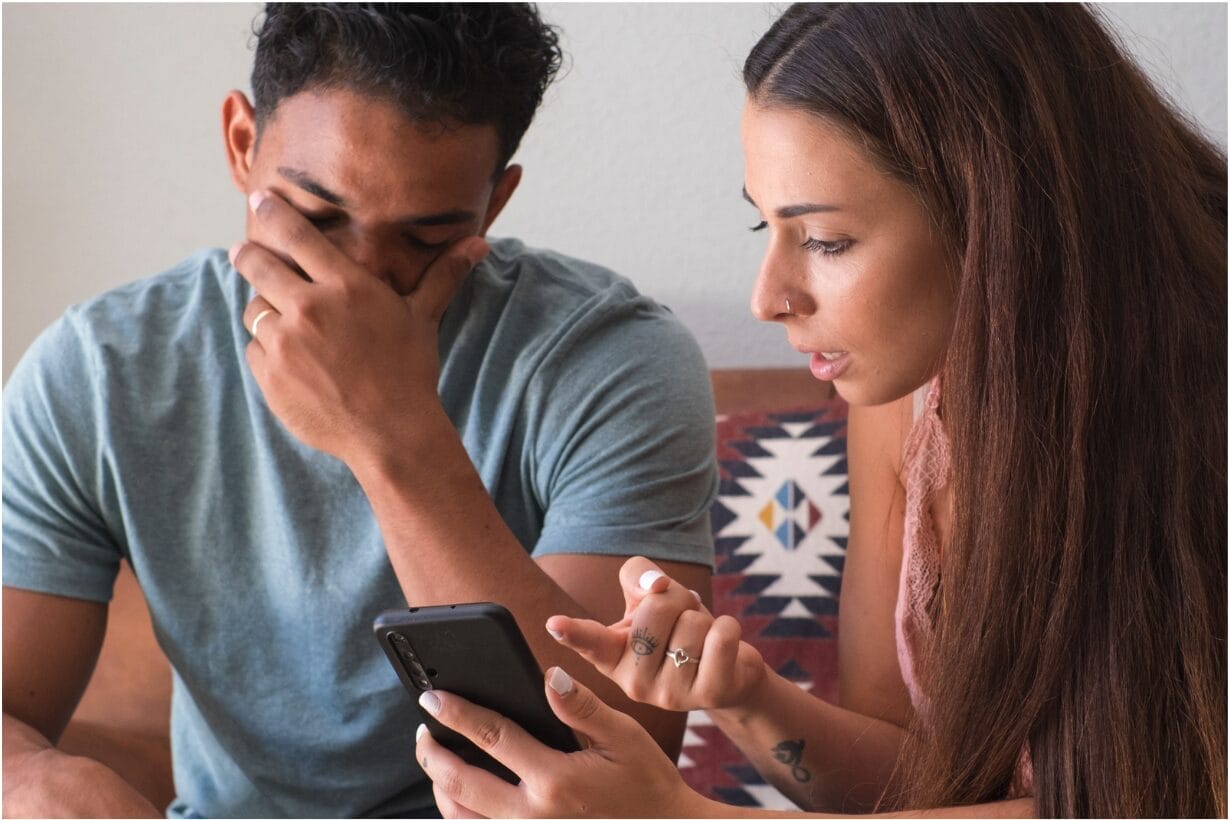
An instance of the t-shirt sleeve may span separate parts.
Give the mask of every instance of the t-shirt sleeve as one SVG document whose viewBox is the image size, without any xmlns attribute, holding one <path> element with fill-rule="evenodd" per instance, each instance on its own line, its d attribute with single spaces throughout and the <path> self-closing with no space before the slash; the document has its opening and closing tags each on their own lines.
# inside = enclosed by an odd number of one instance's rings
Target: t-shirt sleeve
<svg viewBox="0 0 1230 820">
<path fill-rule="evenodd" d="M 101 398 L 96 388 L 100 377 L 70 313 L 56 322 L 37 339 L 12 373 L 3 395 L 3 580 L 5 586 L 100 602 L 109 601 L 122 555 L 99 508 L 104 488 L 104 454 L 98 433 Z"/>
<path fill-rule="evenodd" d="M 532 554 L 585 553 L 646 556 L 650 558 L 713 565 L 713 545 L 708 512 L 717 488 L 713 401 L 706 363 L 694 339 L 671 314 L 640 301 L 621 306 L 599 305 L 574 326 L 564 352 L 543 365 L 535 380 L 539 407 L 535 424 L 537 459 L 536 491 L 545 503 L 543 529 Z"/>
</svg>

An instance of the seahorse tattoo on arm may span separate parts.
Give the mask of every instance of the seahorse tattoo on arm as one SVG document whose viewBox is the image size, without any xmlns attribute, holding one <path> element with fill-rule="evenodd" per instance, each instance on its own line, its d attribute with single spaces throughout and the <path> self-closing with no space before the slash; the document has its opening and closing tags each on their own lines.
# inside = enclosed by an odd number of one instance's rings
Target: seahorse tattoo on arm
<svg viewBox="0 0 1230 820">
<path fill-rule="evenodd" d="M 812 776 L 809 770 L 802 766 L 801 762 L 805 745 L 805 740 L 801 738 L 797 740 L 785 740 L 776 745 L 772 750 L 775 759 L 784 764 L 791 767 L 791 773 L 795 780 L 801 783 L 808 782 Z"/>
</svg>

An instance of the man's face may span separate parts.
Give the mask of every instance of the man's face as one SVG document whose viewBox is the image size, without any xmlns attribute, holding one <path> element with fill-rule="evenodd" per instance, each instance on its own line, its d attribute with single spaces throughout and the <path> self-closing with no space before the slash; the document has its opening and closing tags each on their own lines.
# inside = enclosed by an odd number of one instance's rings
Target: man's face
<svg viewBox="0 0 1230 820">
<path fill-rule="evenodd" d="M 342 89 L 312 89 L 284 99 L 265 122 L 258 142 L 244 136 L 244 116 L 251 120 L 251 108 L 241 94 L 233 93 L 224 107 L 224 122 L 235 182 L 245 193 L 273 189 L 313 222 L 320 231 L 352 259 L 404 295 L 412 291 L 427 267 L 450 244 L 466 236 L 483 235 L 516 186 L 520 171 L 515 166 L 493 179 L 499 155 L 498 135 L 493 125 L 423 126 L 410 121 L 390 102 Z M 263 244 L 260 227 L 248 213 L 247 239 Z"/>
</svg>

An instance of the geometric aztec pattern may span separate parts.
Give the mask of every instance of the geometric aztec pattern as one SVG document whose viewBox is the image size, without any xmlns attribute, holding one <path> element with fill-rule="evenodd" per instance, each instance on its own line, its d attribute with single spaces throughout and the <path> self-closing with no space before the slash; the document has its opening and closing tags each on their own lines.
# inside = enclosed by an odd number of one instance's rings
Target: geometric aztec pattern
<svg viewBox="0 0 1230 820">
<path fill-rule="evenodd" d="M 849 491 L 846 452 L 847 403 L 836 397 L 813 408 L 790 412 L 742 414 L 717 418 L 717 450 L 722 482 L 711 512 L 715 548 L 714 615 L 729 614 L 741 623 L 744 639 L 755 646 L 779 674 L 829 702 L 836 699 L 837 608 L 849 528 Z M 728 804 L 771 809 L 795 809 L 795 805 L 764 780 L 731 742 L 700 712 L 690 712 L 679 767 L 686 782 L 707 796 Z"/>
</svg>

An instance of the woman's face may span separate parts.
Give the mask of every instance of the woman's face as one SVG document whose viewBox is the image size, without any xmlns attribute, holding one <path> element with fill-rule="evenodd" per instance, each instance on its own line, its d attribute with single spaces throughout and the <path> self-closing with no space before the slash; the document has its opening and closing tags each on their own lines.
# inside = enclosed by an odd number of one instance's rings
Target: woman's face
<svg viewBox="0 0 1230 820">
<path fill-rule="evenodd" d="M 833 125 L 809 113 L 761 106 L 750 100 L 744 110 L 742 134 L 745 157 L 745 195 L 759 211 L 769 243 L 752 294 L 751 307 L 757 319 L 782 323 L 793 347 L 811 356 L 811 370 L 818 379 L 833 381 L 840 395 L 854 405 L 875 405 L 895 400 L 919 388 L 938 372 L 949 338 L 953 314 L 956 261 L 946 249 L 920 200 L 907 186 L 878 170 L 864 150 Z"/>
</svg>

